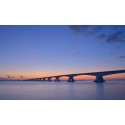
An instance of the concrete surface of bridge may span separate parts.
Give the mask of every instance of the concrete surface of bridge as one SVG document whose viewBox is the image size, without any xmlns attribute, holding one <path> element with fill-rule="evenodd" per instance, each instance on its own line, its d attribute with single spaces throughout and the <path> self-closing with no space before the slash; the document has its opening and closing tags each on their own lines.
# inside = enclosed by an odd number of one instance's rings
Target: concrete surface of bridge
<svg viewBox="0 0 125 125">
<path fill-rule="evenodd" d="M 104 78 L 102 77 L 105 76 L 114 74 L 125 73 L 125 70 L 116 70 L 112 71 L 107 71 L 97 72 L 83 73 L 69 74 L 55 76 L 51 76 L 39 78 L 29 79 L 25 81 L 52 81 L 52 78 L 55 78 L 55 81 L 58 82 L 60 81 L 60 77 L 64 77 L 64 76 L 68 77 L 68 80 L 66 81 L 70 82 L 74 82 L 74 80 L 75 82 L 74 77 L 84 75 L 94 76 L 97 78 L 93 81 L 96 82 L 101 83 L 105 82 Z"/>
</svg>

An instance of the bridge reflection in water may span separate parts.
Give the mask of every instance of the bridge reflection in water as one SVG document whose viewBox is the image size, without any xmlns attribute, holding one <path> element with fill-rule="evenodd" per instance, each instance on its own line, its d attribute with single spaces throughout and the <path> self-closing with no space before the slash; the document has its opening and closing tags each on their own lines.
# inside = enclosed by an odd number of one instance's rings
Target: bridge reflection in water
<svg viewBox="0 0 125 125">
<path fill-rule="evenodd" d="M 105 99 L 104 92 L 104 84 L 100 83 L 96 83 L 96 89 L 97 95 L 96 96 L 98 100 L 102 100 Z"/>
<path fill-rule="evenodd" d="M 50 81 L 51 82 L 53 77 L 54 79 L 55 77 L 55 81 L 58 82 L 59 82 L 61 77 L 68 77 L 68 80 L 66 81 L 71 82 L 75 82 L 75 79 L 73 79 L 77 76 L 85 75 L 94 76 L 97 78 L 94 80 L 94 82 L 101 83 L 105 82 L 104 78 L 102 77 L 105 76 L 114 74 L 125 73 L 125 70 L 116 70 L 112 71 L 107 71 L 97 72 L 83 73 L 69 74 L 64 75 L 52 76 L 45 77 L 39 78 L 29 79 L 24 81 Z"/>
</svg>

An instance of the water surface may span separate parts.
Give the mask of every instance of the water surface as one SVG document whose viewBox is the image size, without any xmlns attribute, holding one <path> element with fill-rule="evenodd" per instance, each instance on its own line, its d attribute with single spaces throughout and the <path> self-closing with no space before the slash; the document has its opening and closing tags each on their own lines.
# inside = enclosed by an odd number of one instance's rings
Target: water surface
<svg viewBox="0 0 125 125">
<path fill-rule="evenodd" d="M 73 83 L 65 82 L 67 81 L 55 82 L 47 82 L 29 81 L 0 81 L 0 100 L 124 100 L 125 98 L 125 81 L 108 81 L 104 83 L 95 83 L 91 81 L 78 81 Z"/>
</svg>

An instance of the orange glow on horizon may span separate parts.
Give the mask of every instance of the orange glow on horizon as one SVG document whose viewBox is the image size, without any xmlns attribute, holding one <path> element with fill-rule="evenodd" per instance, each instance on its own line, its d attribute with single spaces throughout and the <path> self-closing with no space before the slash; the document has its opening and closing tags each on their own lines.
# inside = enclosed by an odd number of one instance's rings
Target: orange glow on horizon
<svg viewBox="0 0 125 125">
<path fill-rule="evenodd" d="M 9 79 L 18 80 L 28 79 L 39 78 L 46 77 L 60 75 L 65 75 L 61 73 L 54 73 L 56 74 L 48 73 L 43 74 L 39 73 L 35 74 L 37 73 L 31 73 L 17 74 L 12 74 L 7 75 L 7 73 L 0 73 L 0 78 L 4 78 L 8 79 L 8 76 L 10 75 L 11 78 Z M 120 73 L 122 74 L 116 74 L 105 76 L 104 75 L 104 79 L 110 80 L 121 79 L 125 79 L 125 73 Z M 74 77 L 74 79 L 79 80 L 94 80 L 95 78 L 95 76 L 83 75 L 79 76 Z M 66 80 L 69 78 L 67 77 L 60 77 L 61 80 Z"/>
</svg>

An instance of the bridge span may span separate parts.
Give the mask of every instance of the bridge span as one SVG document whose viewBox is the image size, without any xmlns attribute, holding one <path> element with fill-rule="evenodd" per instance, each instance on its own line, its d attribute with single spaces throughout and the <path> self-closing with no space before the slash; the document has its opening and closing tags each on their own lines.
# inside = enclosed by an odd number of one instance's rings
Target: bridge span
<svg viewBox="0 0 125 125">
<path fill-rule="evenodd" d="M 102 77 L 105 76 L 114 74 L 125 73 L 125 70 L 112 70 L 114 71 L 109 71 L 95 72 L 83 73 L 69 74 L 62 75 L 52 76 L 37 78 L 25 80 L 28 81 L 52 81 L 52 78 L 55 78 L 55 81 L 58 82 L 60 81 L 60 78 L 65 76 L 68 77 L 68 80 L 66 81 L 71 82 L 75 82 L 74 77 L 84 75 L 94 76 L 97 78 L 93 81 L 96 82 L 101 83 L 105 82 L 104 78 Z"/>
</svg>

